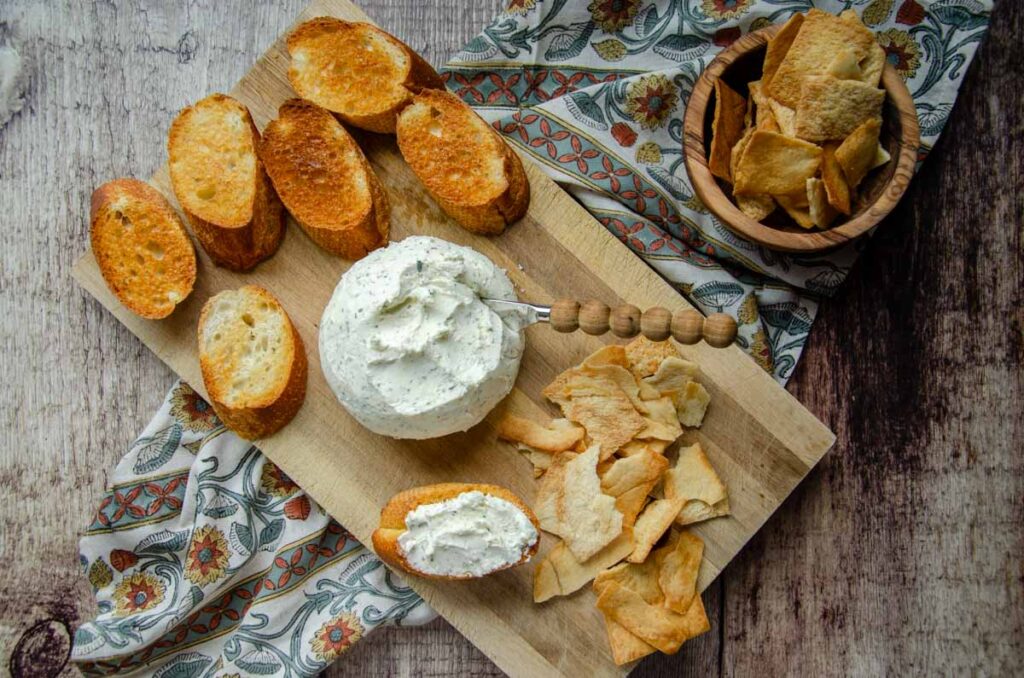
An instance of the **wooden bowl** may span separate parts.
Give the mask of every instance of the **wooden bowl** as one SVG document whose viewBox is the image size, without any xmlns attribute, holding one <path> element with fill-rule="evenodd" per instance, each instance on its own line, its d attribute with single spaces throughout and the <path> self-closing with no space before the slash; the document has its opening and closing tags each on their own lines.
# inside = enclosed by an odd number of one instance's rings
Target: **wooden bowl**
<svg viewBox="0 0 1024 678">
<path fill-rule="evenodd" d="M 708 144 L 714 112 L 713 96 L 715 80 L 720 77 L 736 91 L 747 96 L 747 83 L 760 79 L 767 42 L 782 26 L 775 25 L 745 35 L 719 54 L 700 77 L 690 96 L 684 119 L 684 148 L 687 170 L 697 194 L 710 211 L 731 230 L 768 248 L 791 252 L 814 252 L 834 248 L 868 232 L 893 209 L 902 196 L 913 174 L 919 148 L 919 126 L 915 106 L 904 82 L 892 65 L 886 63 L 881 81 L 887 95 L 883 107 L 883 123 L 879 141 L 893 157 L 889 163 L 869 173 L 857 189 L 857 199 L 851 216 L 825 230 L 805 230 L 786 218 L 773 221 L 780 213 L 780 209 L 764 223 L 757 222 L 739 210 L 726 192 L 728 184 L 720 184 L 708 169 Z"/>
</svg>

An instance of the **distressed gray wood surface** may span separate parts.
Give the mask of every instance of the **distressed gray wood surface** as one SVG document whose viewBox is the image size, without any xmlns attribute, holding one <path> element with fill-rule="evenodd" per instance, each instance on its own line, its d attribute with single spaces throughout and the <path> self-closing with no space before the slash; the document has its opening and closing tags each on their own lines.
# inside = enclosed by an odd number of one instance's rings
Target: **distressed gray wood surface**
<svg viewBox="0 0 1024 678">
<path fill-rule="evenodd" d="M 633 675 L 1002 674 L 1024 672 L 1024 222 L 1024 107 L 1020 86 L 1024 73 L 1016 42 L 1024 30 L 1024 6 L 1003 0 L 971 71 L 944 138 L 835 301 L 825 304 L 791 389 L 840 436 L 836 447 L 705 595 L 713 630 L 676 655 L 647 659 Z M 14 45 L 30 61 L 28 105 L 0 133 L 0 424 L 0 601 L 0 651 L 5 669 L 20 675 L 51 675 L 63 666 L 67 630 L 94 613 L 91 593 L 77 566 L 77 540 L 114 464 L 160 402 L 174 375 L 69 279 L 70 264 L 86 247 L 88 196 L 95 185 L 118 175 L 148 176 L 163 162 L 165 129 L 177 109 L 211 91 L 229 88 L 288 24 L 306 1 L 193 0 L 187 3 L 4 0 L 0 7 L 0 44 Z M 329 670 L 328 675 L 492 675 L 499 671 L 445 622 L 375 633 Z M 502 2 L 367 0 L 361 4 L 372 17 L 438 65 L 478 31 Z"/>
</svg>

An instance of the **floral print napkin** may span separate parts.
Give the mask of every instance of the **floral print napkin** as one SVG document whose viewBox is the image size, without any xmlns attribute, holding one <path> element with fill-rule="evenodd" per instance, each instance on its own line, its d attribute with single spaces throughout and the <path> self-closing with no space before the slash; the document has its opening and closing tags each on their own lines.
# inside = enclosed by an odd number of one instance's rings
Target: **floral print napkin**
<svg viewBox="0 0 1024 678">
<path fill-rule="evenodd" d="M 444 73 L 448 88 L 474 108 L 572 194 L 607 228 L 704 312 L 728 312 L 740 323 L 738 342 L 766 370 L 784 384 L 792 374 L 808 336 L 820 300 L 833 294 L 847 275 L 864 244 L 863 240 L 824 254 L 794 255 L 770 251 L 732 233 L 710 215 L 694 194 L 683 163 L 682 120 L 687 98 L 698 76 L 719 51 L 744 34 L 814 7 L 834 13 L 853 8 L 873 31 L 914 96 L 921 124 L 921 160 L 935 143 L 952 108 L 960 84 L 985 29 L 992 6 L 989 0 L 548 0 L 511 0 L 506 12 L 497 17 L 449 63 Z"/>
<path fill-rule="evenodd" d="M 368 632 L 383 624 L 415 625 L 435 618 L 431 609 L 255 447 L 225 429 L 209 405 L 184 382 L 174 385 L 158 412 L 115 469 L 107 491 L 80 543 L 80 561 L 96 596 L 99 615 L 76 629 L 71 657 L 86 676 L 137 672 L 167 678 L 210 676 L 315 676 Z"/>
</svg>

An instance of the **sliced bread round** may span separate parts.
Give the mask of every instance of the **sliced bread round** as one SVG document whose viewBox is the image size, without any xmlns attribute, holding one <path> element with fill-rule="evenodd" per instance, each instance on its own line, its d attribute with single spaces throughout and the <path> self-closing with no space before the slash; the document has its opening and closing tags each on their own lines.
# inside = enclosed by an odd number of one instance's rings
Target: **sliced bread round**
<svg viewBox="0 0 1024 678">
<path fill-rule="evenodd" d="M 289 422 L 299 410 L 304 400 L 307 380 L 307 359 L 302 340 L 284 309 L 273 295 L 259 286 L 247 285 L 235 290 L 226 290 L 210 298 L 203 307 L 199 321 L 198 334 L 200 365 L 206 390 L 217 414 L 227 427 L 245 439 L 253 440 L 271 435 Z"/>
<path fill-rule="evenodd" d="M 510 224 L 522 218 L 529 207 L 530 188 L 521 160 L 493 128 L 456 96 L 445 91 L 425 90 L 416 95 L 399 116 L 396 130 L 400 151 L 410 167 L 444 211 L 466 229 L 480 234 L 499 234 Z"/>
<path fill-rule="evenodd" d="M 151 186 L 137 179 L 123 178 L 104 183 L 92 193 L 90 216 L 90 235 L 91 247 L 104 280 L 117 298 L 131 311 L 144 318 L 157 319 L 167 317 L 192 291 L 196 276 L 197 265 L 194 247 L 178 215 L 161 193 Z"/>
<path fill-rule="evenodd" d="M 247 108 L 231 97 L 221 94 L 213 94 L 182 110 L 172 123 L 168 139 L 169 169 L 174 192 L 203 248 L 217 264 L 239 271 L 247 270 L 274 254 L 281 242 L 283 231 L 283 208 L 256 153 L 260 136 Z"/>
<path fill-rule="evenodd" d="M 394 133 L 396 114 L 409 103 L 412 94 L 424 88 L 444 89 L 444 84 L 437 72 L 421 57 L 401 41 L 371 24 L 345 21 L 329 17 L 318 17 L 299 25 L 287 38 L 287 48 L 291 58 L 288 74 L 292 86 L 299 95 L 337 114 L 347 123 L 373 132 Z"/>
<path fill-rule="evenodd" d="M 329 111 L 308 101 L 292 98 L 280 106 L 279 117 L 266 126 L 260 146 L 260 155 L 279 195 L 290 213 L 311 239 L 324 249 L 344 258 L 355 260 L 388 242 L 390 207 L 387 197 L 377 177 L 354 139 Z"/>
</svg>

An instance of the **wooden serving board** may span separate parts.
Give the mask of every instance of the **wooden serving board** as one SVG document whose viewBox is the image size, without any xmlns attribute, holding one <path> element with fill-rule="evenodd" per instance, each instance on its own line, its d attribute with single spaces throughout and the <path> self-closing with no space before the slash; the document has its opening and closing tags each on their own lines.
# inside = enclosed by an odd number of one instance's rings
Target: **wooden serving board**
<svg viewBox="0 0 1024 678">
<path fill-rule="evenodd" d="M 359 426 L 337 402 L 319 368 L 317 322 L 337 281 L 350 264 L 319 249 L 291 222 L 279 253 L 247 275 L 214 267 L 202 251 L 195 293 L 168 319 L 148 322 L 127 311 L 108 290 L 90 252 L 75 264 L 73 276 L 182 378 L 203 393 L 196 349 L 197 318 L 204 301 L 218 291 L 251 282 L 265 286 L 283 302 L 304 340 L 310 364 L 307 400 L 293 423 L 258 446 L 362 542 L 367 543 L 387 498 L 407 487 L 444 481 L 490 482 L 505 485 L 531 502 L 536 488 L 530 464 L 506 444 L 496 440 L 494 422 L 508 409 L 537 418 L 556 414 L 539 393 L 556 374 L 578 362 L 608 339 L 558 334 L 543 325 L 527 329 L 527 348 L 514 393 L 483 422 L 468 432 L 430 441 L 400 441 L 378 436 Z M 477 249 L 508 271 L 522 298 L 545 303 L 562 296 L 674 308 L 687 307 L 685 300 L 530 162 L 526 163 L 533 196 L 528 216 L 499 237 L 474 236 L 457 226 L 438 208 L 403 161 L 392 137 L 359 133 L 359 141 L 388 192 L 392 207 L 392 238 L 397 240 L 412 234 L 429 234 Z M 686 357 L 699 363 L 712 401 L 702 428 L 695 434 L 729 488 L 732 515 L 693 527 L 707 544 L 699 584 L 704 590 L 833 444 L 834 435 L 736 347 L 716 351 L 702 344 L 681 349 Z M 440 613 L 510 675 L 625 675 L 629 670 L 613 665 L 602 622 L 590 589 L 537 606 L 532 601 L 532 567 L 527 566 L 472 582 L 446 584 L 413 579 L 410 583 Z M 231 93 L 249 107 L 260 129 L 275 115 L 278 105 L 293 94 L 286 77 L 288 58 L 282 37 L 265 53 Z M 324 15 L 364 21 L 368 18 L 347 0 L 315 0 L 298 20 Z M 151 180 L 173 201 L 165 168 Z M 545 535 L 541 555 L 554 541 Z"/>
</svg>

